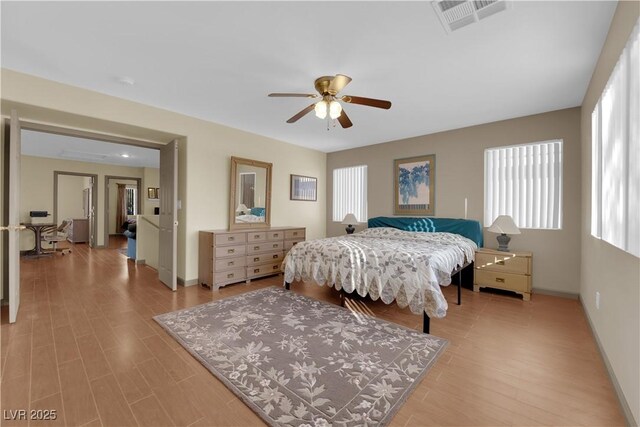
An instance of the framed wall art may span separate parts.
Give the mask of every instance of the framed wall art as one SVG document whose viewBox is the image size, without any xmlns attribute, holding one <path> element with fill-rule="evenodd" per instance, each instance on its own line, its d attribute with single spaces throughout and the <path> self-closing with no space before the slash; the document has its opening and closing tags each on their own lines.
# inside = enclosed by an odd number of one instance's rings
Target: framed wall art
<svg viewBox="0 0 640 427">
<path fill-rule="evenodd" d="M 305 176 L 290 174 L 290 200 L 311 201 L 317 201 L 317 178 Z"/>
<path fill-rule="evenodd" d="M 425 155 L 416 157 L 394 160 L 394 215 L 404 215 L 431 216 L 435 215 L 435 155 Z"/>
</svg>

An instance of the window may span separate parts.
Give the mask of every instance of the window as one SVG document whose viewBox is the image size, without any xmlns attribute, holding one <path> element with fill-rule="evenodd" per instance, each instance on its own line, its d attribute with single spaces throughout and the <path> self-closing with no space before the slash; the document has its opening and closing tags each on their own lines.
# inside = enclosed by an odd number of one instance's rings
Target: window
<svg viewBox="0 0 640 427">
<path fill-rule="evenodd" d="M 640 143 L 640 110 L 639 106 L 640 80 L 639 50 L 640 46 L 639 23 L 637 23 L 627 43 L 592 114 L 592 165 L 591 234 L 640 258 L 640 167 L 639 163 Z"/>
<path fill-rule="evenodd" d="M 562 140 L 547 141 L 506 147 L 493 148 L 485 150 L 485 179 L 484 218 L 485 226 L 490 226 L 499 215 L 510 215 L 519 228 L 552 229 L 560 229 L 562 225 Z"/>
<path fill-rule="evenodd" d="M 137 188 L 131 188 L 127 187 L 125 195 L 126 201 L 126 205 L 127 215 L 137 215 L 138 211 L 137 204 Z"/>
<path fill-rule="evenodd" d="M 341 222 L 347 213 L 353 213 L 359 222 L 366 222 L 367 218 L 367 166 L 363 165 L 337 169 L 333 170 L 333 222 Z"/>
</svg>

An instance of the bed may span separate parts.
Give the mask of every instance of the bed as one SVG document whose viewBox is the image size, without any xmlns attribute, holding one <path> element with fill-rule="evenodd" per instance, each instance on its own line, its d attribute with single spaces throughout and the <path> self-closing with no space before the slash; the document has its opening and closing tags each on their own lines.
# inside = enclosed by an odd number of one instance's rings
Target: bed
<svg viewBox="0 0 640 427">
<path fill-rule="evenodd" d="M 380 299 L 387 304 L 395 302 L 401 307 L 409 307 L 412 312 L 423 315 L 423 331 L 428 333 L 430 317 L 441 318 L 445 316 L 448 306 L 440 287 L 451 284 L 452 276 L 458 275 L 458 303 L 460 303 L 461 274 L 463 269 L 472 265 L 476 248 L 482 245 L 482 229 L 478 221 L 446 218 L 411 218 L 378 217 L 369 219 L 367 230 L 350 235 L 300 242 L 291 249 L 283 261 L 285 287 L 289 289 L 292 282 L 296 280 L 330 286 L 349 294 L 355 292 L 361 296 L 368 296 L 374 300 Z"/>
</svg>

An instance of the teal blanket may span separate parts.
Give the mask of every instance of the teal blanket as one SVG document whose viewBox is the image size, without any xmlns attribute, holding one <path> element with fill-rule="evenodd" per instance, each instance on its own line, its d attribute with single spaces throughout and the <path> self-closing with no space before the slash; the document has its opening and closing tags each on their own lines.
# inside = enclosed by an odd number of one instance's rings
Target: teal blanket
<svg viewBox="0 0 640 427">
<path fill-rule="evenodd" d="M 410 231 L 433 232 L 447 232 L 461 235 L 475 242 L 479 247 L 483 247 L 483 231 L 479 221 L 462 219 L 426 217 L 375 217 L 368 220 L 368 228 L 381 227 L 390 227 L 402 230 Z"/>
</svg>

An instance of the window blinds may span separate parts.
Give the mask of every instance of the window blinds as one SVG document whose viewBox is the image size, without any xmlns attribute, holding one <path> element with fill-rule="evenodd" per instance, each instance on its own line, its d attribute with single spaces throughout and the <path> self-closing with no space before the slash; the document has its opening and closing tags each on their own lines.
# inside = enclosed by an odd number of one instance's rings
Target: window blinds
<svg viewBox="0 0 640 427">
<path fill-rule="evenodd" d="M 640 258 L 640 108 L 639 104 L 640 90 L 640 62 L 639 58 L 640 44 L 639 24 L 637 23 L 626 45 L 592 114 L 592 169 L 591 234 L 608 242 Z"/>
<path fill-rule="evenodd" d="M 353 213 L 359 222 L 367 222 L 367 165 L 362 165 L 337 169 L 333 170 L 333 222 L 341 222 L 347 213 Z"/>
<path fill-rule="evenodd" d="M 485 150 L 485 213 L 484 218 L 485 226 L 490 226 L 499 215 L 510 215 L 519 228 L 559 229 L 562 225 L 562 140 L 555 140 L 543 142 L 505 147 L 493 148 Z"/>
</svg>

